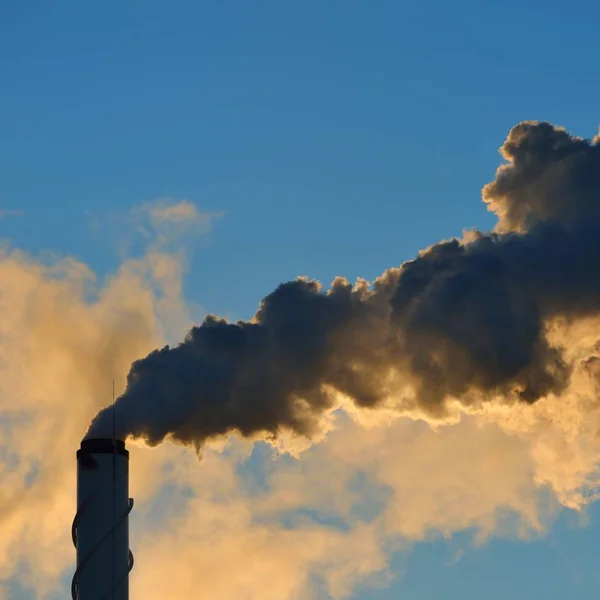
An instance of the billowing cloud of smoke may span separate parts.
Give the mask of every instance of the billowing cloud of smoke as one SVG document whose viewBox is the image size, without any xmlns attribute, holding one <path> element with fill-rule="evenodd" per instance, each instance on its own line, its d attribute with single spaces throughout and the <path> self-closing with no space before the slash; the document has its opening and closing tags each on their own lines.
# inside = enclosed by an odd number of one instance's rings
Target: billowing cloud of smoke
<svg viewBox="0 0 600 600">
<path fill-rule="evenodd" d="M 441 242 L 420 253 L 416 259 L 384 273 L 372 286 L 362 280 L 353 286 L 340 277 L 325 292 L 317 282 L 301 279 L 281 285 L 264 299 L 252 321 L 233 323 L 211 316 L 190 331 L 182 345 L 157 350 L 132 365 L 126 390 L 116 403 L 120 436 L 133 435 L 156 445 L 166 437 L 200 446 L 206 439 L 236 430 L 245 436 L 278 434 L 286 429 L 308 437 L 318 429 L 319 419 L 342 394 L 361 408 L 393 403 L 397 409 L 443 419 L 450 399 L 468 407 L 486 397 L 502 398 L 504 403 L 531 402 L 566 389 L 574 365 L 567 360 L 561 344 L 551 344 L 547 329 L 555 318 L 571 319 L 596 315 L 600 310 L 600 280 L 593 275 L 600 267 L 600 147 L 594 142 L 576 138 L 547 123 L 525 122 L 513 128 L 501 150 L 508 163 L 499 168 L 495 180 L 484 188 L 484 200 L 500 219 L 494 233 L 471 232 L 464 238 Z M 112 418 L 108 408 L 94 419 L 87 436 L 107 436 Z"/>
</svg>

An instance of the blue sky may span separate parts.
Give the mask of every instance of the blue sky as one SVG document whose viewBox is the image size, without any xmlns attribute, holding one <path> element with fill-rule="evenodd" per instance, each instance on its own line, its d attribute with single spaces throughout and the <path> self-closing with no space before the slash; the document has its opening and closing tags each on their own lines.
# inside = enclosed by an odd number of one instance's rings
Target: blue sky
<svg viewBox="0 0 600 600">
<path fill-rule="evenodd" d="M 78 256 L 100 273 L 112 272 L 118 262 L 111 233 L 95 234 L 92 221 L 159 197 L 188 199 L 209 211 L 223 211 L 208 241 L 197 245 L 185 284 L 185 295 L 208 311 L 239 318 L 251 317 L 260 299 L 280 282 L 302 274 L 328 282 L 336 275 L 372 278 L 442 238 L 457 235 L 466 227 L 492 228 L 495 221 L 480 200 L 480 191 L 501 161 L 497 151 L 512 126 L 525 119 L 549 120 L 587 138 L 598 132 L 600 81 L 595 74 L 599 7 L 596 2 L 489 1 L 320 1 L 288 2 L 112 0 L 88 4 L 73 0 L 5 0 L 0 8 L 0 209 L 24 212 L 0 219 L 0 235 L 17 247 L 37 254 L 47 249 Z M 405 574 L 386 590 L 358 593 L 356 600 L 407 597 L 413 600 L 445 598 L 585 598 L 597 592 L 598 511 L 592 507 L 586 527 L 564 516 L 547 537 L 536 542 L 491 541 L 481 549 L 468 549 L 454 567 L 446 566 L 461 539 L 418 544 L 398 568 Z"/>
</svg>

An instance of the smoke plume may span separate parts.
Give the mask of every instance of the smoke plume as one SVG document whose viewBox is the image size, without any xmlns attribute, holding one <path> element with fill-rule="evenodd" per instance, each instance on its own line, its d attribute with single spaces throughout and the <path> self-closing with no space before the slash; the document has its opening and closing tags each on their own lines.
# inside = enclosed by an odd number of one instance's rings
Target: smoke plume
<svg viewBox="0 0 600 600">
<path fill-rule="evenodd" d="M 124 394 L 116 401 L 118 436 L 142 438 L 153 446 L 166 438 L 200 447 L 206 439 L 235 431 L 245 436 L 272 435 L 287 431 L 310 437 L 318 428 L 321 416 L 345 396 L 361 407 L 393 406 L 398 410 L 443 419 L 452 400 L 466 407 L 484 402 L 531 403 L 565 389 L 574 365 L 548 333 L 553 322 L 600 315 L 600 188 L 600 150 L 597 140 L 579 139 L 548 123 L 524 122 L 513 128 L 500 151 L 508 163 L 499 168 L 494 181 L 483 188 L 483 200 L 499 219 L 494 233 L 471 232 L 462 239 L 445 240 L 421 252 L 415 259 L 387 271 L 372 284 L 361 280 L 354 285 L 338 277 L 326 291 L 317 282 L 304 279 L 284 283 L 263 299 L 253 320 L 230 323 L 213 315 L 191 330 L 181 345 L 159 349 L 132 364 Z M 87 437 L 111 435 L 112 409 L 106 408 L 92 421 Z"/>
</svg>

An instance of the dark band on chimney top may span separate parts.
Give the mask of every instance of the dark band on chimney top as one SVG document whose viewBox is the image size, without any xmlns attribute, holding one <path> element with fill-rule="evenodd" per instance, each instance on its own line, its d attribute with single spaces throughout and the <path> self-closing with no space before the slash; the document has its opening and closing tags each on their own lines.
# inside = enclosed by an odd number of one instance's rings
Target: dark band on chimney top
<svg viewBox="0 0 600 600">
<path fill-rule="evenodd" d="M 114 440 L 111 438 L 99 438 L 95 439 L 86 439 L 81 442 L 81 446 L 77 453 L 77 459 L 93 454 L 113 454 L 116 450 L 116 454 L 129 458 L 129 453 L 125 446 L 125 442 L 121 440 Z"/>
</svg>

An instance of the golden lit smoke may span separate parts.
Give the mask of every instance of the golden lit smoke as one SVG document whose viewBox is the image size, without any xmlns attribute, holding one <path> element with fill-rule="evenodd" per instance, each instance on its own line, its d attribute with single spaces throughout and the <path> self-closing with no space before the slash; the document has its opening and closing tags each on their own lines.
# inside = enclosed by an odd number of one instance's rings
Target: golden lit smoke
<svg viewBox="0 0 600 600">
<path fill-rule="evenodd" d="M 58 258 L 42 261 L 5 246 L 0 255 L 0 582 L 18 572 L 22 581 L 40 594 L 51 591 L 64 569 L 72 560 L 73 551 L 70 539 L 70 524 L 73 514 L 75 475 L 73 463 L 82 430 L 97 411 L 111 401 L 112 380 L 122 389 L 129 366 L 134 359 L 167 339 L 167 334 L 180 333 L 182 322 L 190 323 L 180 298 L 182 265 L 180 258 L 166 249 L 160 228 L 150 218 L 154 205 L 141 208 L 136 220 L 149 226 L 155 234 L 148 242 L 146 255 L 125 261 L 116 273 L 99 282 L 87 266 L 72 258 Z M 196 208 L 185 202 L 171 205 L 192 208 L 201 217 Z"/>
</svg>

